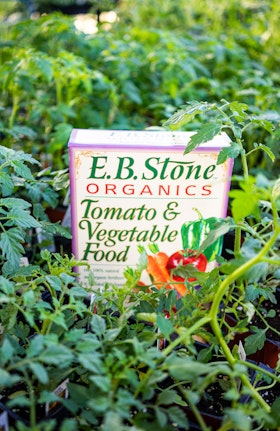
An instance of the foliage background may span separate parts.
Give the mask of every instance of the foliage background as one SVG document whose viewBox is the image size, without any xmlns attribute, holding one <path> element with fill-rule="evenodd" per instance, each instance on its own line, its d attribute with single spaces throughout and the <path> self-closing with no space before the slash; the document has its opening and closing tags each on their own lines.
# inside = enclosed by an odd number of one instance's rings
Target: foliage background
<svg viewBox="0 0 280 431">
<path fill-rule="evenodd" d="M 280 5 L 276 0 L 188 1 L 154 0 L 91 2 L 92 18 L 96 17 L 97 8 L 112 9 L 117 13 L 117 20 L 109 25 L 102 13 L 97 33 L 84 34 L 75 27 L 76 16 L 50 10 L 57 2 L 25 1 L 0 2 L 2 12 L 0 70 L 2 100 L 0 115 L 1 143 L 6 146 L 22 148 L 36 157 L 45 159 L 55 170 L 67 167 L 67 141 L 72 128 L 94 128 L 139 129 L 150 127 L 159 127 L 182 105 L 193 100 L 215 102 L 223 99 L 246 103 L 252 115 L 275 122 L 275 130 L 273 134 L 257 128 L 246 133 L 246 144 L 249 150 L 259 143 L 267 144 L 274 152 L 277 159 L 273 166 L 265 154 L 256 153 L 249 166 L 253 173 L 262 170 L 271 177 L 277 176 L 279 169 L 279 73 L 279 29 Z M 202 115 L 185 127 L 196 130 L 204 119 Z M 41 11 L 44 4 L 49 14 L 36 13 L 36 9 Z M 30 16 L 31 3 L 35 12 Z M 240 170 L 237 163 L 235 169 Z"/>
</svg>

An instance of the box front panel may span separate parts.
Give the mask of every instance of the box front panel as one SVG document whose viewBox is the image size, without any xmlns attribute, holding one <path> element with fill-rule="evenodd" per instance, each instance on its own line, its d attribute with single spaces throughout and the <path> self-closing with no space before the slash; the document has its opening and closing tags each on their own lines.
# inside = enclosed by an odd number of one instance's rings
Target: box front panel
<svg viewBox="0 0 280 431">
<path fill-rule="evenodd" d="M 95 276 L 96 288 L 103 287 L 105 282 L 121 286 L 124 282 L 123 271 L 127 266 L 135 267 L 139 259 L 138 245 L 144 246 L 148 250 L 148 244 L 156 243 L 160 250 L 170 254 L 182 248 L 181 228 L 184 223 L 198 219 L 200 215 L 206 218 L 211 216 L 224 217 L 227 211 L 228 193 L 232 162 L 229 161 L 221 165 L 216 164 L 219 150 L 199 150 L 183 156 L 183 148 L 154 148 L 136 149 L 131 146 L 126 148 L 106 148 L 96 145 L 79 147 L 74 145 L 70 148 L 71 170 L 71 192 L 73 247 L 73 252 L 78 259 L 88 261 Z M 80 270 L 80 282 L 86 281 L 87 271 L 82 266 Z"/>
</svg>

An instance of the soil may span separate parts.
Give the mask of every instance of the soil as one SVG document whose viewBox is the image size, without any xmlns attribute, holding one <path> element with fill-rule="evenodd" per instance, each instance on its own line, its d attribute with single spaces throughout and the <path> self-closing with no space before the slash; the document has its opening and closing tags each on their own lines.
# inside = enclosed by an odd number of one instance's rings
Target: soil
<svg viewBox="0 0 280 431">
<path fill-rule="evenodd" d="M 272 303 L 271 301 L 267 300 L 263 301 L 259 310 L 270 326 L 279 332 L 277 333 L 269 328 L 266 333 L 266 338 L 276 342 L 280 344 L 280 317 L 279 319 L 280 313 L 280 288 L 277 288 L 275 293 L 276 303 Z M 260 318 L 259 316 L 255 315 L 251 322 L 251 324 L 260 328 L 265 328 L 265 324 Z M 275 317 L 267 317 L 267 313 L 271 310 L 275 310 Z"/>
<path fill-rule="evenodd" d="M 280 383 L 276 383 L 273 387 L 268 389 L 260 390 L 260 393 L 262 397 L 267 403 L 267 404 L 271 406 L 276 399 L 280 397 Z"/>
</svg>

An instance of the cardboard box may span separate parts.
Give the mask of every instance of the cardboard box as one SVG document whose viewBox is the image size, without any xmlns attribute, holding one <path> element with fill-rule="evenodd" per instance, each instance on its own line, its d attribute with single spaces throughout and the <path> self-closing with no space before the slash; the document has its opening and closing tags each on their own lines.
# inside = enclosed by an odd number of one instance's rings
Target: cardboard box
<svg viewBox="0 0 280 431">
<path fill-rule="evenodd" d="M 230 141 L 226 134 L 219 135 L 211 141 L 201 145 L 189 154 L 183 154 L 192 132 L 101 130 L 74 129 L 69 140 L 71 211 L 73 243 L 73 252 L 77 259 L 88 261 L 94 273 L 97 289 L 108 283 L 120 286 L 124 283 L 123 270 L 129 266 L 134 268 L 139 259 L 138 245 L 146 247 L 155 242 L 160 250 L 170 254 L 182 248 L 181 228 L 184 223 L 198 219 L 198 213 L 205 217 L 225 217 L 227 213 L 228 198 L 233 162 L 230 158 L 223 164 L 217 165 L 217 158 L 221 148 L 229 145 Z M 81 283 L 86 282 L 87 270 L 81 266 L 79 277 Z"/>
</svg>

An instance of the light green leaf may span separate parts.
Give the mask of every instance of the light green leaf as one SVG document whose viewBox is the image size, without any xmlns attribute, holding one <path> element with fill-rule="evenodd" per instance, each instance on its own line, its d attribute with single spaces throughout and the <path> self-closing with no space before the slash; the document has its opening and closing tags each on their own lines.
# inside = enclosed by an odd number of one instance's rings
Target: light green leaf
<svg viewBox="0 0 280 431">
<path fill-rule="evenodd" d="M 268 155 L 272 162 L 276 161 L 275 160 L 275 156 L 274 154 L 268 146 L 261 144 L 260 144 L 258 148 L 262 150 Z"/>
<path fill-rule="evenodd" d="M 227 159 L 232 158 L 236 158 L 239 156 L 241 149 L 240 145 L 234 142 L 232 142 L 231 141 L 230 146 L 222 148 L 218 156 L 217 163 L 218 165 L 224 163 Z"/>
<path fill-rule="evenodd" d="M 273 187 L 272 192 L 272 196 L 273 200 L 275 200 L 279 198 L 280 194 L 280 178 L 278 179 L 277 179 Z"/>
<path fill-rule="evenodd" d="M 180 110 L 179 110 L 172 115 L 168 120 L 163 123 L 163 126 L 168 126 L 173 130 L 177 129 L 188 123 L 193 120 L 194 117 L 199 114 L 203 112 L 213 108 L 214 104 L 209 104 L 206 102 L 201 102 L 193 101 L 195 102 L 191 102 L 187 105 L 183 105 Z"/>
<path fill-rule="evenodd" d="M 248 109 L 248 105 L 244 103 L 240 103 L 235 101 L 230 103 L 229 102 L 228 106 L 236 120 L 240 122 L 248 118 L 248 114 L 244 111 L 247 111 Z"/>
<path fill-rule="evenodd" d="M 184 154 L 186 154 L 192 151 L 199 145 L 203 143 L 211 141 L 215 136 L 219 134 L 222 128 L 222 125 L 217 122 L 215 123 L 207 123 L 202 125 L 197 133 L 191 136 L 190 140 L 184 152 Z"/>
</svg>

